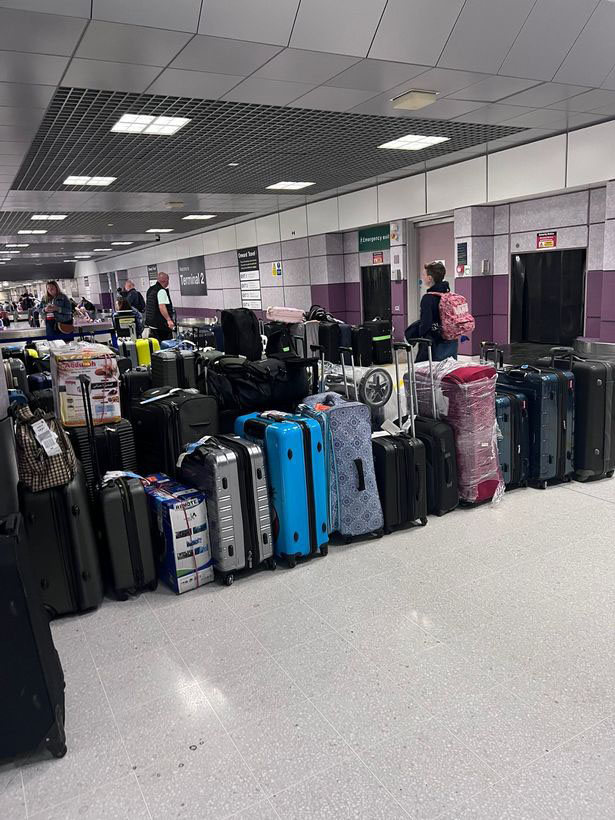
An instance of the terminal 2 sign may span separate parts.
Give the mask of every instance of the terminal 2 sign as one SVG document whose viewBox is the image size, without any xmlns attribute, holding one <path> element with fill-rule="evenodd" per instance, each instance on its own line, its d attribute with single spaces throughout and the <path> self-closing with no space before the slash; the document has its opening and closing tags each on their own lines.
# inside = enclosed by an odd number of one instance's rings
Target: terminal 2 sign
<svg viewBox="0 0 615 820">
<path fill-rule="evenodd" d="M 204 256 L 199 256 L 178 260 L 178 270 L 180 285 L 180 294 L 191 296 L 207 295 L 207 286 L 204 261 Z"/>
</svg>

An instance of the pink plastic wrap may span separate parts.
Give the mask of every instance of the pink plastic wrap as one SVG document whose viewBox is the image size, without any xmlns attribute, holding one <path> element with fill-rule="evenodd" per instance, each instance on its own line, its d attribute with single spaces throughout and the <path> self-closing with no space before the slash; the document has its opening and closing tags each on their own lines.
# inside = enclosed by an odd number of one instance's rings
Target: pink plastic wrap
<svg viewBox="0 0 615 820">
<path fill-rule="evenodd" d="M 497 440 L 498 431 L 495 410 L 496 370 L 490 366 L 462 364 L 453 359 L 434 363 L 435 396 L 437 416 L 452 426 L 455 435 L 460 499 L 474 505 L 491 499 L 498 501 L 505 490 L 499 463 Z M 433 417 L 431 386 L 428 363 L 416 364 L 416 381 L 419 413 L 424 416 Z"/>
</svg>

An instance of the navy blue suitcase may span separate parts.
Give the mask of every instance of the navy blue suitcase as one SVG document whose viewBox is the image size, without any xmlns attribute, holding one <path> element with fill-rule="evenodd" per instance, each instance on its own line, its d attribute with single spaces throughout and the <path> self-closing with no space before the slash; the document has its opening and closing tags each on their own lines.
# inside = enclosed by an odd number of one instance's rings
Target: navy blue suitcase
<svg viewBox="0 0 615 820">
<path fill-rule="evenodd" d="M 556 478 L 559 480 L 570 481 L 575 469 L 575 417 L 576 381 L 573 372 L 568 368 L 540 367 L 540 371 L 555 375 L 558 381 L 559 425 L 559 433 Z M 522 365 L 522 369 L 531 370 L 535 369 L 530 365 Z"/>
<path fill-rule="evenodd" d="M 328 551 L 328 484 L 321 426 L 317 420 L 303 416 L 271 413 L 263 415 L 255 413 L 236 418 L 235 433 L 263 445 L 270 494 L 273 535 L 276 556 L 286 559 L 290 567 L 295 566 L 297 561 L 320 554 L 324 556 Z"/>
<path fill-rule="evenodd" d="M 514 387 L 516 391 L 525 395 L 528 401 L 530 429 L 530 481 L 545 489 L 548 481 L 557 478 L 558 450 L 560 439 L 559 394 L 559 384 L 557 376 L 552 373 L 544 373 L 536 369 L 515 368 L 505 371 L 499 371 L 497 377 L 498 383 Z"/>
<path fill-rule="evenodd" d="M 528 403 L 526 395 L 499 383 L 496 387 L 496 416 L 501 435 L 498 441 L 500 464 L 505 484 L 508 489 L 526 485 L 529 479 L 530 465 L 530 447 Z"/>
<path fill-rule="evenodd" d="M 29 392 L 34 393 L 41 390 L 50 389 L 52 386 L 52 382 L 51 375 L 47 373 L 33 373 L 27 376 Z"/>
</svg>

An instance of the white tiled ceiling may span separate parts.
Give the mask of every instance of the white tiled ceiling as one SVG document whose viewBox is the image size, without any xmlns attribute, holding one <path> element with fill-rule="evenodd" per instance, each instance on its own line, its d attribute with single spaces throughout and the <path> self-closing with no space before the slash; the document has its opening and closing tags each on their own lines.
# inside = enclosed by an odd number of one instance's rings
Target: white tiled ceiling
<svg viewBox="0 0 615 820">
<path fill-rule="evenodd" d="M 284 46 L 288 43 L 299 4 L 299 0 L 252 0 L 248 3 L 243 0 L 204 0 L 198 33 L 208 35 Z"/>
<path fill-rule="evenodd" d="M 217 99 L 242 81 L 244 77 L 225 74 L 219 74 L 170 68 L 162 72 L 159 76 L 147 89 L 148 93 L 164 94 L 172 96 L 184 96 L 203 99 Z"/>
<path fill-rule="evenodd" d="M 343 55 L 325 53 L 291 48 L 287 48 L 271 59 L 261 68 L 256 71 L 254 76 L 283 81 L 313 83 L 314 85 L 324 83 L 357 63 L 359 58 Z"/>
<path fill-rule="evenodd" d="M 292 102 L 293 107 L 299 107 L 335 111 L 348 111 L 373 96 L 373 91 L 363 91 L 355 89 L 331 87 L 332 86 L 321 86 Z"/>
<path fill-rule="evenodd" d="M 247 76 L 255 71 L 280 51 L 280 47 L 249 42 L 198 35 L 192 39 L 171 65 L 171 67 L 225 74 Z"/>
<path fill-rule="evenodd" d="M 0 52 L 0 77 L 3 82 L 30 83 L 57 86 L 69 61 L 67 57 L 55 56 L 44 54 L 31 54 L 5 50 Z"/>
<path fill-rule="evenodd" d="M 598 86 L 602 84 L 613 68 L 615 29 L 615 4 L 607 0 L 602 0 L 597 7 L 560 67 L 554 78 L 559 82 Z"/>
<path fill-rule="evenodd" d="M 78 16 L 86 18 L 90 18 L 92 0 L 0 0 L 0 8 L 8 8 L 21 10 L 38 12 L 43 11 L 50 13 L 59 15 Z"/>
<path fill-rule="evenodd" d="M 302 0 L 289 44 L 296 48 L 327 51 L 363 57 L 367 54 L 387 0 L 319 0 Z"/>
<path fill-rule="evenodd" d="M 512 77 L 492 76 L 478 82 L 451 95 L 452 99 L 458 99 L 487 102 L 495 102 L 509 96 L 522 91 L 537 84 L 535 81 L 529 81 Z"/>
<path fill-rule="evenodd" d="M 510 104 L 519 105 L 524 105 L 538 108 L 545 107 L 574 96 L 588 90 L 587 87 L 548 82 L 534 87 L 528 90 L 507 98 L 506 102 Z"/>
<path fill-rule="evenodd" d="M 411 79 L 427 70 L 427 66 L 369 59 L 364 59 L 344 71 L 332 79 L 328 81 L 327 85 L 338 87 L 366 90 L 372 90 L 376 93 L 396 86 Z"/>
<path fill-rule="evenodd" d="M 265 105 L 285 105 L 302 96 L 313 88 L 313 84 L 287 82 L 255 77 L 250 77 L 242 82 L 222 97 L 226 100 L 254 103 Z"/>
<path fill-rule="evenodd" d="M 615 111 L 615 91 L 604 89 L 595 89 L 575 96 L 566 100 L 560 101 L 549 107 L 556 109 L 560 109 L 569 111 L 590 112 L 607 109 Z"/>
<path fill-rule="evenodd" d="M 8 9 L 0 9 L 0 49 L 7 49 L 18 52 L 42 53 L 54 55 L 71 55 L 87 23 L 84 19 L 61 17 L 48 14 L 34 15 L 30 13 Z"/>
<path fill-rule="evenodd" d="M 54 93 L 54 87 L 50 86 L 31 84 L 4 82 L 0 82 L 0 106 L 23 106 L 40 109 L 45 109 L 49 103 Z"/>
<path fill-rule="evenodd" d="M 74 58 L 63 79 L 63 84 L 76 87 L 126 91 L 127 92 L 143 92 L 159 73 L 160 69 L 156 67 L 94 60 Z"/>
<path fill-rule="evenodd" d="M 193 36 L 189 34 L 142 26 L 133 26 L 92 20 L 75 54 L 76 58 L 82 58 L 156 66 L 167 66 Z"/>
<path fill-rule="evenodd" d="M 92 0 L 93 19 L 104 20 L 137 25 L 146 23 L 150 26 L 173 30 L 196 32 L 202 0 Z"/>
</svg>

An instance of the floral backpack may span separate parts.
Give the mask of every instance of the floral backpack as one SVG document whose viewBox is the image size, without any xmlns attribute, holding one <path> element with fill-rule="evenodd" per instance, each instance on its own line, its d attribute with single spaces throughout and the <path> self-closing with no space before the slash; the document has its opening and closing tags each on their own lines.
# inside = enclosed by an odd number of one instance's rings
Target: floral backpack
<svg viewBox="0 0 615 820">
<path fill-rule="evenodd" d="M 440 329 L 441 336 L 445 340 L 457 340 L 463 335 L 469 335 L 475 328 L 475 319 L 469 311 L 469 307 L 465 297 L 459 294 L 451 292 L 442 293 L 432 292 L 431 295 L 439 297 Z"/>
</svg>

